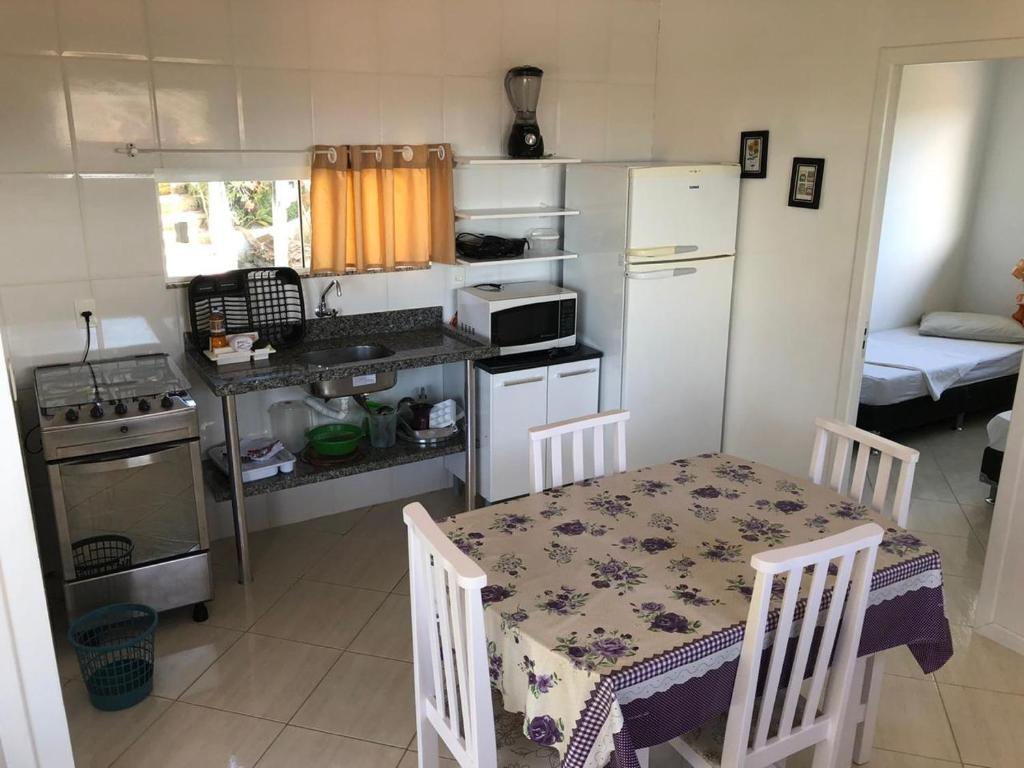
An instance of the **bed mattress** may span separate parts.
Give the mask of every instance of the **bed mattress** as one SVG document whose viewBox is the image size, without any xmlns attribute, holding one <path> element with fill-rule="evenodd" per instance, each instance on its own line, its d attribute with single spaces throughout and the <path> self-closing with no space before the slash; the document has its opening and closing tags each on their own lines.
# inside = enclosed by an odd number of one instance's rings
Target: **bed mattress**
<svg viewBox="0 0 1024 768">
<path fill-rule="evenodd" d="M 923 351 L 934 350 L 940 355 L 947 351 L 960 356 L 969 355 L 976 364 L 951 386 L 957 386 L 1000 378 L 1017 373 L 1020 367 L 1023 345 L 920 336 L 915 326 L 876 332 L 869 334 L 868 345 L 876 338 L 904 343 L 912 343 Z M 863 404 L 877 406 L 894 404 L 930 395 L 925 376 L 922 371 L 867 363 L 864 368 L 860 400 Z"/>
<path fill-rule="evenodd" d="M 1010 423 L 1010 419 L 1012 411 L 1005 411 L 992 418 L 987 425 L 987 432 L 989 440 L 989 446 L 995 450 L 1005 452 Z"/>
</svg>

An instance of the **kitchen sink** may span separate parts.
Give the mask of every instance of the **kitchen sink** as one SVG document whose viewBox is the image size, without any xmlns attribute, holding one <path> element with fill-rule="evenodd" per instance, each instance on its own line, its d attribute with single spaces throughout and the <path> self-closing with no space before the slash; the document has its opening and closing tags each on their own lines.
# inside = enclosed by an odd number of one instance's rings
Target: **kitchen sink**
<svg viewBox="0 0 1024 768">
<path fill-rule="evenodd" d="M 310 383 L 310 389 L 313 394 L 326 400 L 338 397 L 369 393 L 391 388 L 395 385 L 397 378 L 395 371 L 385 373 L 351 376 Z M 364 344 L 332 348 L 304 353 L 297 358 L 304 364 L 322 367 L 387 358 L 395 354 L 393 350 L 378 344 Z"/>
</svg>

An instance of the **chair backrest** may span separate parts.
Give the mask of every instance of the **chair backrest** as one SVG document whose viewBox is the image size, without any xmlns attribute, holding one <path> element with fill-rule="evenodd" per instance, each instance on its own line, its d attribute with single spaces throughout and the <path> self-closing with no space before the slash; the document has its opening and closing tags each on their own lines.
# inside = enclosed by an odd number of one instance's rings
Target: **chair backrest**
<svg viewBox="0 0 1024 768">
<path fill-rule="evenodd" d="M 593 430 L 592 461 L 594 471 L 592 477 L 601 477 L 605 475 L 604 449 L 605 445 L 604 427 L 612 426 L 614 430 L 613 448 L 614 458 L 614 472 L 624 472 L 626 468 L 625 423 L 631 417 L 628 410 L 612 410 L 597 414 L 553 423 L 529 429 L 529 454 L 531 493 L 537 493 L 545 489 L 544 454 L 544 444 L 548 442 L 551 473 L 551 487 L 560 487 L 566 482 L 563 478 L 562 443 L 565 435 L 571 435 L 572 476 L 567 482 L 575 482 L 585 479 L 584 433 L 588 430 Z"/>
<path fill-rule="evenodd" d="M 810 477 L 815 484 L 824 485 L 864 503 L 867 475 L 872 449 L 880 454 L 870 505 L 872 509 L 893 519 L 899 527 L 906 528 L 910 507 L 914 473 L 920 455 L 918 451 L 874 434 L 833 419 L 817 418 L 815 439 L 810 466 Z M 894 463 L 898 463 L 898 479 L 891 501 L 888 497 Z M 831 452 L 830 471 L 826 466 Z M 852 461 L 853 473 L 848 473 Z"/>
<path fill-rule="evenodd" d="M 875 561 L 884 530 L 876 524 L 870 523 L 823 539 L 754 555 L 751 561 L 756 575 L 723 746 L 722 765 L 763 768 L 816 744 L 814 766 L 835 766 L 849 707 L 855 705 L 853 693 L 854 670 Z M 753 719 L 772 598 L 781 588 L 780 579 L 785 583 L 768 666 L 761 680 L 763 687 L 757 719 Z M 832 562 L 836 561 L 830 602 L 822 617 L 821 603 Z M 798 705 L 805 673 L 813 668 L 802 717 L 797 718 Z M 781 679 L 793 635 L 796 640 L 788 680 Z M 820 625 L 820 640 L 812 660 L 811 652 Z M 803 606 L 803 617 L 794 617 L 799 604 Z M 781 711 L 777 706 L 779 696 L 784 690 Z M 820 703 L 827 678 L 829 689 Z M 809 576 L 804 590 L 805 570 Z"/>
<path fill-rule="evenodd" d="M 496 746 L 481 593 L 487 582 L 486 573 L 447 538 L 420 503 L 411 503 L 402 510 L 408 533 L 416 711 L 418 730 L 431 726 L 462 768 L 493 768 L 496 764 Z"/>
</svg>

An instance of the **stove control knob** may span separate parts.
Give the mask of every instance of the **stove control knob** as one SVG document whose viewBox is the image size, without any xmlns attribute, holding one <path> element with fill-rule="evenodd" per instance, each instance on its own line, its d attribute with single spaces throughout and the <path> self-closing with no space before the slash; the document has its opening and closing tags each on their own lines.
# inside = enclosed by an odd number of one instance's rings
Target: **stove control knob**
<svg viewBox="0 0 1024 768">
<path fill-rule="evenodd" d="M 128 409 L 127 405 L 119 400 L 115 407 L 115 413 L 118 415 L 124 415 L 127 413 Z"/>
<path fill-rule="evenodd" d="M 95 419 L 102 418 L 104 414 L 104 411 L 100 403 L 95 403 L 90 410 L 90 416 Z"/>
<path fill-rule="evenodd" d="M 164 395 L 161 400 L 161 407 L 165 409 L 169 409 L 173 406 L 173 402 L 172 398 L 168 395 Z"/>
<path fill-rule="evenodd" d="M 145 399 L 141 399 L 138 403 L 138 410 L 144 413 L 150 411 L 151 407 L 149 401 Z"/>
<path fill-rule="evenodd" d="M 65 417 L 68 422 L 76 422 L 79 417 L 79 411 L 75 408 L 70 408 L 65 412 Z"/>
</svg>

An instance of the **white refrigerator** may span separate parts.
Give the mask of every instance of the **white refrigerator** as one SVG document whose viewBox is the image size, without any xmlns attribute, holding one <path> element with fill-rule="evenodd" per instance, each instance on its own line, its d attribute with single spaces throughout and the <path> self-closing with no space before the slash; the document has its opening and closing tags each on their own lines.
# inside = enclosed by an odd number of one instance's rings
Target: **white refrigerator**
<svg viewBox="0 0 1024 768">
<path fill-rule="evenodd" d="M 626 408 L 632 412 L 627 428 L 627 458 L 630 469 L 721 449 L 740 174 L 739 164 L 633 163 L 583 163 L 566 169 L 566 206 L 583 212 L 565 221 L 565 250 L 578 253 L 578 259 L 564 262 L 563 283 L 579 293 L 578 338 L 604 352 L 600 388 L 600 409 Z"/>
</svg>

